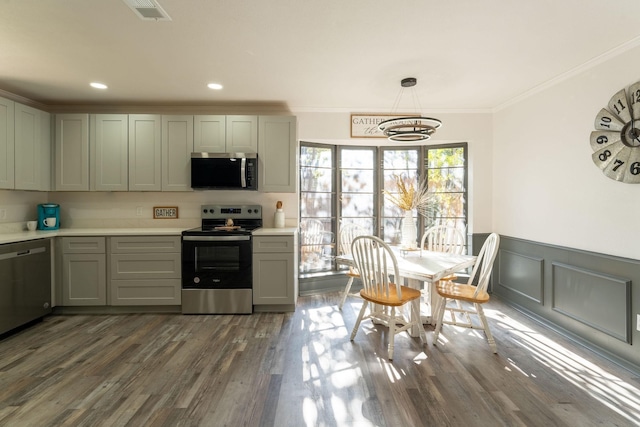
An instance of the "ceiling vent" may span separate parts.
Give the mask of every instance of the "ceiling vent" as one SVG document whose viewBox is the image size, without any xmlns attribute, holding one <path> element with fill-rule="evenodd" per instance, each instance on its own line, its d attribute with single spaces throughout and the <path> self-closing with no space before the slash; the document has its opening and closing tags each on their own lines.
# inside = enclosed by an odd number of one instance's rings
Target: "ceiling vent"
<svg viewBox="0 0 640 427">
<path fill-rule="evenodd" d="M 168 21 L 172 20 L 169 16 L 155 0 L 123 0 L 127 6 L 131 8 L 136 14 L 141 20 Z"/>
</svg>

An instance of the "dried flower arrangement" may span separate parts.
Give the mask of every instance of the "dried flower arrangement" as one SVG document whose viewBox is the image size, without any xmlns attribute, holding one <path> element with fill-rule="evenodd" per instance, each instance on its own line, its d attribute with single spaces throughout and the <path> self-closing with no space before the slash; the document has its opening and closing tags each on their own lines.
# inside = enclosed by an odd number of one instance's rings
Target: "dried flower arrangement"
<svg viewBox="0 0 640 427">
<path fill-rule="evenodd" d="M 422 215 L 426 217 L 434 213 L 436 209 L 436 199 L 434 193 L 429 192 L 426 177 L 419 181 L 417 187 L 414 186 L 414 183 L 398 175 L 394 175 L 398 191 L 397 195 L 383 189 L 384 194 L 391 203 L 404 211 L 416 209 Z"/>
</svg>

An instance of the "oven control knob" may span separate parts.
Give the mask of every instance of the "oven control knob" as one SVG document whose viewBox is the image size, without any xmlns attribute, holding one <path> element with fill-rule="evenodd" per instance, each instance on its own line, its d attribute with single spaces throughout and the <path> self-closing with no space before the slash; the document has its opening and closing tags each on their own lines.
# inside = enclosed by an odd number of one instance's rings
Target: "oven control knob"
<svg viewBox="0 0 640 427">
<path fill-rule="evenodd" d="M 203 212 L 204 213 L 206 214 L 208 211 L 207 209 L 204 209 Z"/>
<path fill-rule="evenodd" d="M 199 282 L 200 284 L 200 278 L 198 277 L 194 277 L 194 281 L 193 279 L 194 283 L 198 284 Z"/>
</svg>

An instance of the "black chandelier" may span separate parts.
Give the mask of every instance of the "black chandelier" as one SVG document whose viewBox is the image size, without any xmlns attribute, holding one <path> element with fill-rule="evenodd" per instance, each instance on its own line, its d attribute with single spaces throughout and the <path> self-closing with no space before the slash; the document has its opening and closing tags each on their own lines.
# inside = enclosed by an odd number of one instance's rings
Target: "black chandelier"
<svg viewBox="0 0 640 427">
<path fill-rule="evenodd" d="M 424 117 L 417 114 L 414 116 L 409 116 L 399 117 L 383 121 L 379 123 L 378 128 L 389 140 L 397 142 L 412 142 L 428 140 L 435 131 L 442 125 L 441 121 L 435 118 Z M 413 77 L 409 77 L 401 80 L 401 88 L 393 107 L 395 111 L 403 94 L 404 88 L 413 87 L 417 84 L 417 79 Z M 412 89 L 412 93 L 415 107 L 417 101 L 417 97 Z"/>
</svg>

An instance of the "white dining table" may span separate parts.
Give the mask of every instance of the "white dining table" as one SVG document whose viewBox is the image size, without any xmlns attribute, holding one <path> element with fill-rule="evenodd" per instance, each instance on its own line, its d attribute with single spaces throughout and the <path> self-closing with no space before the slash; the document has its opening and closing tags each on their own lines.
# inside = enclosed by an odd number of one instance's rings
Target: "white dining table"
<svg viewBox="0 0 640 427">
<path fill-rule="evenodd" d="M 420 310 L 420 300 L 412 301 L 421 314 L 422 324 L 434 324 L 435 320 L 431 314 L 436 306 L 439 298 L 435 289 L 435 284 L 442 278 L 464 270 L 474 265 L 476 257 L 469 255 L 462 255 L 439 252 L 403 249 L 397 246 L 391 246 L 398 264 L 399 274 L 407 281 L 406 285 L 415 289 L 422 289 L 423 284 L 428 284 L 430 297 L 426 303 L 426 310 Z M 337 264 L 354 265 L 352 254 L 336 256 Z M 410 332 L 411 336 L 419 336 L 418 327 L 413 327 Z"/>
</svg>

